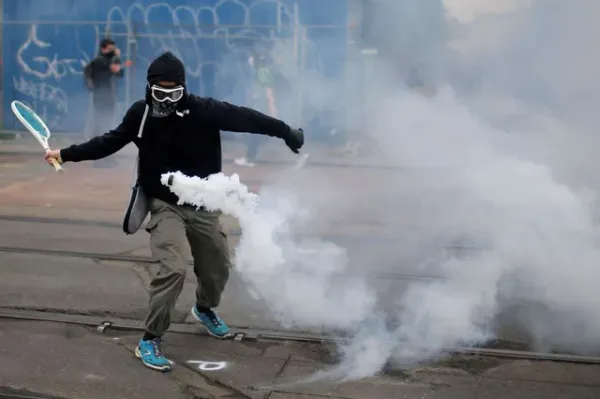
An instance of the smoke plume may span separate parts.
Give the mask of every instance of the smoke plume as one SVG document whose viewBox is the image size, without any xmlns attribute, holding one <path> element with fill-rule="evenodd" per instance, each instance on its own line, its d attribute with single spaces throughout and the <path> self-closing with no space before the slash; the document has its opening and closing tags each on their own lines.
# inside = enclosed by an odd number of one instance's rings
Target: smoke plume
<svg viewBox="0 0 600 399">
<path fill-rule="evenodd" d="M 449 349 L 482 343 L 499 336 L 506 327 L 523 335 L 539 350 L 559 349 L 589 354 L 600 350 L 600 317 L 596 281 L 600 278 L 596 195 L 597 165 L 593 152 L 599 139 L 589 131 L 596 125 L 599 90 L 596 19 L 600 16 L 600 3 L 589 0 L 516 2 L 506 9 L 476 10 L 460 20 L 438 0 L 373 1 L 362 13 L 371 19 L 361 46 L 378 49 L 377 56 L 362 54 L 360 64 L 369 83 L 357 104 L 339 96 L 340 84 L 310 71 L 293 85 L 310 93 L 314 109 L 322 109 L 336 97 L 337 103 L 329 108 L 332 121 L 355 121 L 356 126 L 339 127 L 364 144 L 366 157 L 389 168 L 354 167 L 326 173 L 310 168 L 285 175 L 255 196 L 237 178 L 218 175 L 204 181 L 176 174 L 172 190 L 185 202 L 221 209 L 239 219 L 243 234 L 236 251 L 236 268 L 256 296 L 263 298 L 282 324 L 342 330 L 350 335 L 349 343 L 341 347 L 342 364 L 320 377 L 354 379 L 374 375 L 391 362 L 408 367 L 436 357 Z M 314 226 L 353 225 L 367 222 L 388 231 L 387 242 L 353 247 L 321 240 Z M 371 278 L 374 272 L 422 278 L 382 281 Z M 470 7 L 468 2 L 446 2 L 446 7 Z M 344 112 L 360 114 L 349 119 Z"/>
</svg>

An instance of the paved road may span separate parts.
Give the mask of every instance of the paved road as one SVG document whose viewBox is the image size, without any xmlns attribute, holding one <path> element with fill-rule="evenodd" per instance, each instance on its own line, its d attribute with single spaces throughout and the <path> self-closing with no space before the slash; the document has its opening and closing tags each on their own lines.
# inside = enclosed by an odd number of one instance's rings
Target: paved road
<svg viewBox="0 0 600 399">
<path fill-rule="evenodd" d="M 58 175 L 44 165 L 27 159 L 22 159 L 7 175 L 18 178 L 3 180 L 0 184 L 0 218 L 38 217 L 86 220 L 100 222 L 104 225 L 38 223 L 33 221 L 2 220 L 0 224 L 0 247 L 58 251 L 67 251 L 111 255 L 120 254 L 149 257 L 148 236 L 143 230 L 132 236 L 125 236 L 118 227 L 127 198 L 130 172 L 126 163 L 114 170 L 93 169 L 86 164 L 71 165 L 64 175 Z M 143 317 L 150 266 L 123 262 L 111 262 L 32 254 L 0 254 L 6 266 L 1 283 L 4 289 L 0 295 L 5 306 L 64 310 L 73 309 L 80 312 L 109 313 L 119 316 Z M 336 223 L 312 224 L 308 232 L 328 235 L 329 239 L 349 249 L 349 257 L 352 261 L 349 272 L 364 272 L 367 263 L 369 272 L 414 274 L 418 273 L 409 261 L 402 270 L 398 270 L 398 258 L 385 255 L 386 251 L 398 251 L 396 240 L 391 241 L 386 226 L 353 220 L 347 221 L 340 219 Z M 221 307 L 221 312 L 233 325 L 254 327 L 273 326 L 263 304 L 252 299 L 238 275 L 234 273 Z M 238 172 L 255 190 L 271 179 L 276 179 L 280 171 L 266 168 L 242 169 L 230 167 L 228 173 Z M 404 288 L 406 281 L 384 280 L 380 278 L 370 282 L 381 293 L 390 292 L 389 299 Z M 178 308 L 178 317 L 183 321 L 193 302 L 193 274 L 189 273 L 190 284 L 186 287 Z M 236 244 L 238 228 L 234 220 L 228 219 L 224 221 L 231 234 L 232 246 Z M 74 301 L 64 296 L 64 291 L 89 294 L 89 300 Z M 41 294 L 25 297 L 18 294 L 25 290 L 37 291 Z M 377 264 L 365 262 L 376 257 L 383 260 Z M 45 272 L 39 273 L 40 262 L 44 265 Z M 304 179 L 301 173 L 290 178 Z M 372 240 L 374 232 L 380 236 L 378 240 Z"/>
<path fill-rule="evenodd" d="M 364 270 L 367 264 L 370 271 L 391 272 L 400 269 L 406 272 L 420 268 L 436 245 L 434 236 L 430 238 L 432 248 L 424 247 L 422 241 L 428 239 L 422 230 L 415 234 L 419 228 L 422 210 L 404 208 L 403 213 L 396 212 L 398 203 L 384 204 L 386 186 L 379 183 L 387 178 L 413 184 L 416 177 L 403 175 L 393 171 L 380 172 L 377 179 L 371 178 L 370 172 L 362 170 L 350 175 L 342 169 L 330 169 L 325 172 L 318 168 L 292 173 L 265 166 L 249 169 L 228 165 L 225 173 L 239 173 L 243 182 L 256 191 L 275 180 L 285 186 L 303 187 L 300 203 L 310 209 L 319 209 L 318 216 L 297 230 L 322 237 L 341 245 L 349 250 L 352 261 L 351 269 L 355 271 Z M 30 159 L 21 159 L 20 164 L 14 160 L 15 166 L 4 168 L 5 177 L 0 182 L 0 217 L 28 216 L 35 217 L 82 219 L 112 224 L 117 227 L 121 222 L 124 208 L 128 198 L 131 172 L 131 162 L 124 162 L 113 170 L 92 169 L 88 164 L 71 164 L 63 176 L 56 174 L 46 166 Z M 133 242 L 140 249 L 143 233 L 132 240 L 126 239 L 116 231 L 107 231 L 100 233 L 110 235 L 114 241 Z M 230 231 L 238 230 L 236 220 L 226 218 L 225 223 Z M 37 228 L 20 225 L 5 230 L 24 230 Z M 8 158 L 0 156 L 0 166 Z M 419 245 L 412 245 L 415 239 L 420 240 Z M 73 229 L 70 234 L 82 231 Z"/>
<path fill-rule="evenodd" d="M 162 374 L 145 369 L 134 357 L 133 350 L 140 334 L 110 331 L 101 335 L 93 329 L 63 324 L 0 320 L 0 387 L 10 387 L 13 391 L 21 389 L 67 399 L 138 399 L 236 398 L 269 399 L 316 399 L 321 398 L 348 399 L 597 399 L 600 395 L 600 367 L 543 362 L 516 361 L 495 359 L 456 357 L 428 366 L 348 383 L 337 383 L 326 381 L 301 383 L 317 371 L 330 370 L 331 349 L 312 345 L 292 343 L 253 343 L 215 340 L 195 335 L 170 334 L 165 343 L 165 352 L 176 364 L 172 373 Z"/>
<path fill-rule="evenodd" d="M 23 389 L 64 398 L 231 398 L 306 399 L 324 397 L 353 399 L 404 398 L 458 399 L 483 398 L 564 399 L 600 397 L 600 375 L 598 367 L 459 358 L 422 368 L 347 384 L 319 383 L 289 385 L 325 367 L 331 356 L 330 348 L 289 343 L 275 344 L 209 340 L 201 335 L 169 334 L 165 348 L 178 366 L 173 373 L 164 375 L 145 370 L 131 354 L 140 332 L 98 334 L 95 330 L 72 325 L 0 319 L 0 387 L 9 387 L 13 391 Z M 25 309 L 74 313 L 141 320 L 145 316 L 150 264 L 142 262 L 112 261 L 44 253 L 45 249 L 109 255 L 122 254 L 148 257 L 146 232 L 126 237 L 118 229 L 129 182 L 130 171 L 127 163 L 115 170 L 94 170 L 85 165 L 70 165 L 67 175 L 59 176 L 42 164 L 26 159 L 0 156 L 0 246 L 36 250 L 24 253 L 0 251 L 0 308 Z M 399 258 L 393 257 L 395 247 L 383 239 L 399 233 L 385 224 L 374 223 L 368 211 L 349 219 L 340 211 L 337 219 L 311 227 L 310 232 L 324 234 L 350 248 L 355 271 L 368 264 L 371 271 L 398 271 Z M 219 311 L 233 326 L 281 329 L 261 302 L 253 299 L 235 272 Z M 316 193 L 327 193 L 327 185 L 334 181 L 345 187 L 353 187 L 350 180 L 334 170 L 321 177 L 321 173 L 291 176 L 292 184 L 312 184 Z M 229 167 L 228 172 L 237 171 L 256 188 L 283 172 L 263 167 L 239 170 Z M 174 317 L 177 323 L 192 323 L 187 314 L 193 303 L 193 280 L 191 272 Z M 385 296 L 392 298 L 406 287 L 406 280 L 372 279 L 371 283 Z M 22 217 L 81 219 L 105 224 L 94 225 L 24 221 Z M 198 370 L 198 364 L 189 361 L 227 362 L 225 369 L 210 372 Z M 372 262 L 375 253 L 393 262 Z M 233 233 L 237 227 L 230 219 L 226 224 Z M 405 272 L 416 272 L 405 259 Z M 308 198 L 318 203 L 319 195 Z M 360 194 L 356 198 L 374 198 Z"/>
</svg>

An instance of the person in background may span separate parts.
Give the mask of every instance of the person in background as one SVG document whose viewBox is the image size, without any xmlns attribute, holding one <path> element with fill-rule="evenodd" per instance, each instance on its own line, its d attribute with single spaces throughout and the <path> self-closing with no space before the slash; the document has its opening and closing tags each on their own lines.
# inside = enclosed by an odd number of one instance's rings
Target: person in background
<svg viewBox="0 0 600 399">
<path fill-rule="evenodd" d="M 113 40 L 106 38 L 100 42 L 100 54 L 90 62 L 84 69 L 84 76 L 86 81 L 86 85 L 91 92 L 92 100 L 92 136 L 98 136 L 109 130 L 113 123 L 115 115 L 116 101 L 116 91 L 115 78 L 122 78 L 124 75 L 120 58 L 121 53 Z M 95 162 L 95 167 L 109 168 L 115 165 L 114 159 L 108 158 Z"/>
<path fill-rule="evenodd" d="M 275 85 L 277 80 L 282 80 L 275 68 L 275 64 L 266 49 L 259 47 L 254 49 L 248 60 L 249 64 L 252 69 L 252 74 L 253 82 L 251 86 L 249 95 L 250 99 L 250 106 L 272 117 L 277 118 L 278 114 L 275 97 Z M 239 158 L 234 161 L 237 165 L 241 166 L 254 167 L 259 148 L 263 141 L 263 137 L 255 135 L 248 135 L 245 137 L 246 149 L 246 153 L 244 157 Z"/>
</svg>

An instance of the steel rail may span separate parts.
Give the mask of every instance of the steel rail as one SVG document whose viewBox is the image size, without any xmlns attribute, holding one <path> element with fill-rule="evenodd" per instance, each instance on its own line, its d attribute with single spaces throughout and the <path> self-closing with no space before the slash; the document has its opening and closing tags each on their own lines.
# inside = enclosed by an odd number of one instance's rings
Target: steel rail
<svg viewBox="0 0 600 399">
<path fill-rule="evenodd" d="M 9 253 L 32 254 L 87 259 L 98 261 L 112 261 L 137 264 L 151 264 L 156 262 L 149 257 L 120 254 L 96 253 L 33 248 L 0 246 L 0 252 Z M 372 279 L 395 280 L 418 281 L 432 281 L 441 280 L 443 277 L 435 276 L 404 274 L 397 273 L 375 272 L 362 273 L 350 272 L 340 272 L 335 275 L 342 278 L 367 278 Z M 193 265 L 193 261 L 188 261 L 189 265 Z"/>
<path fill-rule="evenodd" d="M 0 214 L 0 221 L 7 221 L 28 223 L 51 224 L 57 224 L 77 226 L 88 226 L 114 228 L 121 229 L 121 223 L 107 221 L 103 221 L 54 217 L 23 216 L 19 215 L 4 215 Z M 312 234 L 306 233 L 302 233 L 298 236 L 313 236 L 317 235 L 322 238 L 336 240 L 368 241 L 374 243 L 388 243 L 394 246 L 397 246 L 397 238 L 386 235 L 353 236 L 348 234 L 330 233 L 316 233 Z M 439 246 L 446 249 L 469 250 L 481 250 L 482 248 L 476 245 L 454 244 L 447 244 Z M 227 231 L 228 235 L 235 237 L 239 237 L 242 232 L 238 229 Z M 417 226 L 409 224 L 398 226 L 404 229 L 416 229 Z"/>
<path fill-rule="evenodd" d="M 80 219 L 43 217 L 31 216 L 7 215 L 0 215 L 0 221 L 6 221 L 30 223 L 49 224 L 56 224 L 78 226 L 85 226 L 104 227 L 121 229 L 121 224 L 116 222 L 102 221 Z"/>
<path fill-rule="evenodd" d="M 126 319 L 116 317 L 72 314 L 31 310 L 0 308 L 0 319 L 26 320 L 31 321 L 52 322 L 77 325 L 96 328 L 99 333 L 103 333 L 111 329 L 125 331 L 144 331 L 144 324 L 142 320 Z M 449 354 L 458 355 L 481 356 L 519 360 L 543 361 L 595 365 L 600 365 L 600 357 L 575 355 L 569 354 L 497 349 L 476 347 L 452 349 L 444 351 Z M 349 339 L 327 334 L 322 334 L 258 329 L 233 326 L 232 331 L 233 339 L 239 341 L 245 340 L 258 341 L 301 342 L 321 345 L 326 344 L 342 344 Z M 185 334 L 197 334 L 206 335 L 206 333 L 195 325 L 182 323 L 173 323 L 169 331 Z"/>
</svg>

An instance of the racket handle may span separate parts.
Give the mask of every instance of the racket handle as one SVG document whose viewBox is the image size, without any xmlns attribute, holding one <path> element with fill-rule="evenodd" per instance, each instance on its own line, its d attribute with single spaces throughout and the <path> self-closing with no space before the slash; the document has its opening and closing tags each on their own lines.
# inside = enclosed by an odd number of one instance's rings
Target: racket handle
<svg viewBox="0 0 600 399">
<path fill-rule="evenodd" d="M 64 169 L 62 167 L 56 159 L 51 159 L 52 166 L 54 167 L 57 172 L 64 172 Z"/>
</svg>

